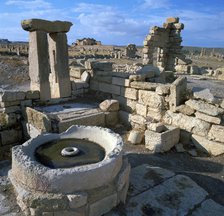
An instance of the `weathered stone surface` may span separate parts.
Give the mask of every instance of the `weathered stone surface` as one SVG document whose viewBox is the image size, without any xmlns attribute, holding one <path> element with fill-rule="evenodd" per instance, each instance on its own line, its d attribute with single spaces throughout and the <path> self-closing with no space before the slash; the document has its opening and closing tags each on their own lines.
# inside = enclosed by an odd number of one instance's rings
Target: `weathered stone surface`
<svg viewBox="0 0 224 216">
<path fill-rule="evenodd" d="M 71 22 L 59 21 L 51 21 L 39 19 L 30 19 L 28 20 L 23 20 L 21 23 L 22 27 L 24 30 L 32 32 L 33 31 L 43 31 L 49 33 L 63 32 L 67 32 L 69 31 L 72 24 Z"/>
<path fill-rule="evenodd" d="M 17 117 L 15 113 L 10 113 L 8 114 L 4 113 L 0 113 L 0 129 L 3 128 L 12 126 L 16 124 L 17 122 Z"/>
<path fill-rule="evenodd" d="M 202 120 L 198 119 L 194 117 L 187 116 L 183 114 L 179 113 L 172 113 L 171 111 L 167 111 L 164 116 L 163 119 L 163 121 L 167 124 L 171 124 L 187 131 L 201 136 L 205 136 L 207 135 L 210 128 L 210 124 L 209 123 Z"/>
<path fill-rule="evenodd" d="M 148 212 L 156 212 L 157 215 L 165 216 L 168 215 L 187 215 L 189 211 L 205 199 L 208 194 L 205 190 L 200 187 L 188 177 L 181 175 L 177 175 L 156 186 L 149 190 L 148 190 L 143 193 L 131 198 L 128 202 L 126 209 L 127 215 L 149 215 Z"/>
<path fill-rule="evenodd" d="M 19 143 L 22 139 L 22 131 L 20 130 L 10 129 L 12 130 L 5 130 L 0 132 L 0 143 L 3 145 L 7 145 Z"/>
<path fill-rule="evenodd" d="M 10 210 L 11 209 L 7 206 L 6 201 L 6 197 L 0 193 L 0 215 L 6 215 Z"/>
<path fill-rule="evenodd" d="M 104 92 L 113 94 L 120 95 L 121 93 L 121 87 L 119 86 L 114 85 L 105 83 L 99 83 L 99 90 Z"/>
<path fill-rule="evenodd" d="M 119 118 L 118 113 L 117 111 L 113 112 L 105 112 L 105 125 L 108 126 L 114 126 L 119 122 Z"/>
<path fill-rule="evenodd" d="M 39 130 L 42 132 L 50 132 L 51 130 L 51 122 L 47 115 L 44 114 L 40 112 L 29 107 L 27 107 L 26 110 L 27 119 L 28 123 L 32 124 L 34 126 Z"/>
<path fill-rule="evenodd" d="M 164 105 L 164 101 L 163 97 L 158 95 L 157 93 L 143 90 L 139 90 L 139 103 L 146 105 L 147 105 L 152 108 L 157 108 L 162 109 Z"/>
<path fill-rule="evenodd" d="M 220 142 L 224 143 L 224 126 L 218 125 L 212 125 L 212 126 L 208 134 L 209 139 Z"/>
<path fill-rule="evenodd" d="M 137 100 L 138 98 L 138 91 L 136 89 L 130 88 L 123 88 L 122 86 L 121 91 L 121 96 L 122 96 L 129 99 Z"/>
<path fill-rule="evenodd" d="M 143 125 L 145 125 L 146 120 L 143 116 L 137 115 L 131 115 L 131 121 L 138 124 Z"/>
<path fill-rule="evenodd" d="M 166 23 L 178 23 L 179 22 L 179 18 L 177 17 L 170 17 L 166 19 Z"/>
<path fill-rule="evenodd" d="M 117 77 L 112 77 L 112 84 L 115 85 L 123 86 L 128 87 L 130 86 L 130 80 L 128 79 Z"/>
<path fill-rule="evenodd" d="M 203 120 L 210 123 L 219 124 L 221 123 L 221 118 L 219 117 L 210 116 L 203 113 L 197 111 L 195 114 L 196 118 Z"/>
<path fill-rule="evenodd" d="M 8 102 L 0 102 L 0 107 L 4 108 L 7 107 L 20 105 L 21 101 L 10 101 Z"/>
<path fill-rule="evenodd" d="M 155 76 L 160 74 L 160 72 L 159 68 L 155 67 L 152 65 L 144 65 L 140 70 L 136 71 L 136 74 L 141 75 L 145 75 L 145 78 L 150 78 L 155 77 Z"/>
<path fill-rule="evenodd" d="M 101 102 L 99 106 L 102 111 L 106 111 L 111 112 L 118 111 L 119 109 L 119 103 L 118 101 L 113 99 L 113 100 L 106 99 L 108 100 L 103 100 L 105 101 Z"/>
<path fill-rule="evenodd" d="M 120 122 L 124 124 L 125 125 L 130 127 L 131 114 L 125 111 L 119 111 L 119 118 Z"/>
<path fill-rule="evenodd" d="M 128 141 L 132 143 L 133 144 L 140 144 L 142 142 L 143 136 L 143 132 L 138 130 L 132 130 L 129 135 L 128 137 Z"/>
<path fill-rule="evenodd" d="M 203 90 L 194 92 L 193 94 L 194 98 L 199 99 L 206 101 L 210 103 L 214 103 L 215 102 L 215 98 L 214 96 L 209 89 L 205 89 Z"/>
<path fill-rule="evenodd" d="M 160 85 L 156 87 L 156 93 L 159 95 L 168 95 L 170 92 L 170 85 Z"/>
<path fill-rule="evenodd" d="M 164 111 L 159 108 L 158 110 L 158 108 L 154 108 L 148 107 L 147 112 L 147 119 L 150 118 L 148 119 L 160 121 L 164 113 Z"/>
<path fill-rule="evenodd" d="M 180 129 L 169 126 L 165 126 L 165 130 L 161 132 L 160 133 L 148 130 L 145 131 L 145 147 L 150 150 L 154 152 L 164 152 L 168 151 L 179 142 L 180 133 Z"/>
<path fill-rule="evenodd" d="M 171 110 L 174 111 L 175 111 L 176 107 L 180 105 L 185 101 L 186 97 L 187 84 L 187 80 L 186 77 L 179 77 L 171 84 L 170 89 L 169 105 Z"/>
<path fill-rule="evenodd" d="M 176 107 L 176 112 L 179 112 L 186 115 L 190 116 L 194 114 L 195 112 L 195 110 L 190 107 L 186 105 L 181 105 Z"/>
<path fill-rule="evenodd" d="M 191 215 L 194 216 L 213 216 L 211 215 L 219 216 L 223 216 L 224 208 L 223 206 L 217 203 L 210 199 L 208 199 L 204 201 L 197 209 L 193 211 Z"/>
<path fill-rule="evenodd" d="M 35 91 L 29 90 L 31 91 L 27 91 L 26 94 L 26 99 L 33 99 L 31 100 L 35 99 L 39 99 L 40 97 L 40 92 L 39 91 Z"/>
<path fill-rule="evenodd" d="M 180 152 L 185 152 L 186 150 L 184 148 L 182 143 L 179 143 L 175 145 L 175 147 L 176 151 L 182 153 Z"/>
<path fill-rule="evenodd" d="M 137 89 L 148 90 L 155 91 L 159 84 L 155 83 L 145 82 L 142 82 L 134 81 L 130 83 L 130 86 L 133 88 Z"/>
<path fill-rule="evenodd" d="M 153 187 L 158 184 L 159 184 L 163 182 L 168 178 L 169 178 L 175 175 L 174 173 L 168 170 L 158 167 L 151 166 L 147 164 L 143 164 L 132 169 L 131 168 L 130 179 L 129 196 L 134 196 Z"/>
<path fill-rule="evenodd" d="M 92 204 L 90 204 L 89 209 L 89 216 L 98 216 L 103 215 L 103 214 L 108 212 L 109 210 L 117 205 L 117 193 L 115 193 L 98 201 Z"/>
<path fill-rule="evenodd" d="M 88 195 L 85 193 L 80 193 L 76 194 L 73 194 L 67 195 L 67 197 L 69 201 L 69 207 L 72 209 L 78 208 L 87 204 L 87 199 Z"/>
<path fill-rule="evenodd" d="M 19 101 L 24 100 L 26 95 L 26 93 L 21 91 L 7 91 L 9 90 L 1 92 L 0 93 L 0 101 L 3 102 Z"/>
<path fill-rule="evenodd" d="M 115 95 L 113 95 L 113 98 L 119 101 L 121 109 L 130 113 L 132 113 L 136 110 L 136 106 L 137 102 L 134 100 L 128 99 L 124 97 Z"/>
<path fill-rule="evenodd" d="M 21 111 L 21 107 L 19 106 L 9 106 L 11 107 L 7 107 L 3 108 L 3 113 L 12 114 L 10 113 L 19 112 Z"/>
<path fill-rule="evenodd" d="M 89 83 L 90 78 L 90 74 L 86 71 L 84 71 L 81 76 L 81 80 L 84 82 Z"/>
<path fill-rule="evenodd" d="M 198 101 L 190 99 L 191 100 L 189 100 L 184 103 L 193 109 L 197 110 L 198 111 L 212 116 L 216 116 L 220 114 L 223 114 L 224 113 L 224 109 L 220 108 L 217 107 L 211 104 L 205 103 L 207 102 L 199 101 Z"/>
<path fill-rule="evenodd" d="M 82 73 L 86 70 L 85 69 L 84 67 L 77 67 L 71 66 L 69 67 L 69 71 L 70 77 L 71 77 L 79 79 L 81 79 L 81 77 Z"/>
<path fill-rule="evenodd" d="M 160 133 L 166 130 L 166 129 L 165 125 L 159 122 L 160 123 L 155 123 L 151 122 L 147 124 L 147 129 L 148 129 L 155 132 Z"/>
<path fill-rule="evenodd" d="M 137 103 L 136 106 L 136 113 L 139 115 L 146 117 L 147 111 L 147 106 L 146 106 L 142 104 Z"/>
<path fill-rule="evenodd" d="M 224 144 L 213 141 L 211 141 L 207 139 L 204 137 L 203 137 L 193 134 L 192 136 L 192 140 L 195 146 L 200 150 L 210 154 L 216 156 L 220 155 L 224 153 Z"/>
</svg>

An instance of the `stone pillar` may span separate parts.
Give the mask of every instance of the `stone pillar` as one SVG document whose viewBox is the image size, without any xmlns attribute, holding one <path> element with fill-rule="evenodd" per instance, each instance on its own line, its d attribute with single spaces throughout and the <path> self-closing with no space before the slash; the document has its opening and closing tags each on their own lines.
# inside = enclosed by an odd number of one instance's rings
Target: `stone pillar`
<svg viewBox="0 0 224 216">
<path fill-rule="evenodd" d="M 50 76 L 51 96 L 53 98 L 69 97 L 71 94 L 71 88 L 69 71 L 68 62 L 68 52 L 67 41 L 67 37 L 65 33 L 50 33 L 48 37 L 49 49 L 49 55 L 51 72 Z"/>
<path fill-rule="evenodd" d="M 49 74 L 50 70 L 49 65 L 48 46 L 47 39 L 47 35 L 45 32 L 41 31 L 33 31 L 35 32 L 30 32 L 29 39 L 29 75 L 31 80 L 30 87 L 31 90 L 39 90 L 40 92 L 40 99 L 43 100 L 49 100 L 51 97 L 50 91 Z"/>
</svg>

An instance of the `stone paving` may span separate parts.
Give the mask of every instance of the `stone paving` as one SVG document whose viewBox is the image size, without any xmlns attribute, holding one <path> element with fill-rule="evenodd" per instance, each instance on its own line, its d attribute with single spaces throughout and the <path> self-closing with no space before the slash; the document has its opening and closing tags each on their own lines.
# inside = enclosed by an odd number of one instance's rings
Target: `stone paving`
<svg viewBox="0 0 224 216">
<path fill-rule="evenodd" d="M 158 167 L 154 167 L 147 164 L 143 164 L 136 167 L 131 170 L 129 191 L 127 201 L 124 206 L 120 206 L 104 216 L 151 216 L 149 215 L 158 216 L 165 216 L 176 215 L 180 216 L 184 215 L 189 216 L 220 216 L 224 215 L 224 206 L 220 205 L 209 198 L 209 194 L 188 177 L 183 175 L 177 175 L 169 170 Z M 16 204 L 11 185 L 7 177 L 7 173 L 10 168 L 10 163 L 0 162 L 0 215 L 5 216 L 21 216 L 23 215 Z"/>
</svg>

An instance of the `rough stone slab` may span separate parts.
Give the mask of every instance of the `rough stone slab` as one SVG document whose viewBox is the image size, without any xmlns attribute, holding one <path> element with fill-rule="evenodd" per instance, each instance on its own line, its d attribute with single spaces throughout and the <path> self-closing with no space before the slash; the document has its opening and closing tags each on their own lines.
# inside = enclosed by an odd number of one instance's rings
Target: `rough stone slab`
<svg viewBox="0 0 224 216">
<path fill-rule="evenodd" d="M 209 139 L 220 142 L 224 143 L 224 126 L 218 125 L 212 125 L 211 129 L 210 130 L 208 135 Z"/>
<path fill-rule="evenodd" d="M 196 147 L 196 148 L 200 149 L 200 150 L 210 154 L 216 156 L 220 155 L 224 153 L 224 144 L 212 141 L 209 140 L 204 137 L 198 136 L 194 134 L 192 136 L 192 140 L 194 144 Z"/>
<path fill-rule="evenodd" d="M 121 94 L 121 87 L 119 86 L 114 85 L 105 83 L 99 83 L 99 90 L 103 92 L 114 94 L 119 95 Z"/>
<path fill-rule="evenodd" d="M 130 113 L 132 113 L 136 110 L 136 106 L 137 102 L 134 100 L 128 99 L 124 97 L 115 95 L 113 95 L 113 98 L 119 101 L 120 105 L 122 109 L 122 110 L 126 111 Z"/>
<path fill-rule="evenodd" d="M 133 122 L 141 125 L 145 125 L 146 121 L 146 120 L 143 116 L 139 115 L 131 115 L 131 121 Z"/>
<path fill-rule="evenodd" d="M 138 91 L 136 89 L 130 88 L 123 88 L 122 86 L 121 91 L 121 96 L 123 96 L 123 97 L 135 100 L 137 100 L 138 96 Z"/>
<path fill-rule="evenodd" d="M 7 91 L 9 90 L 1 92 L 0 93 L 0 101 L 2 102 L 6 102 L 17 101 L 24 100 L 26 95 L 26 93 L 21 91 Z"/>
<path fill-rule="evenodd" d="M 89 73 L 86 71 L 84 71 L 81 76 L 81 80 L 86 83 L 89 83 L 90 77 L 90 73 Z"/>
<path fill-rule="evenodd" d="M 135 81 L 131 82 L 130 86 L 132 87 L 132 88 L 144 90 L 148 90 L 155 91 L 158 86 L 158 85 L 162 85 L 158 83 L 142 82 Z"/>
<path fill-rule="evenodd" d="M 31 91 L 27 91 L 26 94 L 26 99 L 33 99 L 31 100 L 35 99 L 39 99 L 40 97 L 40 92 L 39 91 L 35 91 L 29 90 Z"/>
<path fill-rule="evenodd" d="M 115 126 L 119 121 L 118 116 L 118 112 L 116 111 L 114 112 L 105 112 L 105 125 L 108 126 Z"/>
<path fill-rule="evenodd" d="M 131 196 L 134 196 L 143 192 L 153 187 L 154 186 L 163 182 L 168 178 L 169 178 L 175 175 L 174 173 L 168 170 L 158 167 L 151 166 L 147 164 L 144 164 L 131 169 L 130 178 L 130 185 L 128 194 Z"/>
<path fill-rule="evenodd" d="M 219 117 L 210 116 L 203 113 L 197 111 L 195 114 L 196 118 L 203 120 L 210 123 L 219 124 L 221 123 L 221 118 Z"/>
<path fill-rule="evenodd" d="M 201 206 L 194 211 L 193 212 L 191 215 L 194 216 L 223 216 L 224 212 L 224 206 L 221 205 L 217 203 L 210 199 L 206 200 L 201 204 Z"/>
<path fill-rule="evenodd" d="M 132 143 L 133 144 L 137 144 L 141 143 L 141 142 L 143 138 L 143 132 L 138 130 L 132 130 L 129 135 L 128 137 L 128 141 Z"/>
<path fill-rule="evenodd" d="M 216 115 L 222 114 L 224 113 L 224 109 L 216 107 L 217 106 L 212 105 L 202 101 L 198 101 L 190 99 L 191 100 L 186 101 L 185 104 L 189 106 L 193 109 L 198 110 L 196 111 L 202 112 L 209 115 L 214 116 L 218 116 Z"/>
<path fill-rule="evenodd" d="M 0 107 L 4 108 L 7 107 L 20 105 L 21 101 L 10 101 L 8 102 L 0 102 Z"/>
<path fill-rule="evenodd" d="M 0 215 L 3 215 L 9 212 L 10 210 L 10 209 L 7 205 L 6 201 L 6 197 L 0 193 Z"/>
<path fill-rule="evenodd" d="M 12 130 L 5 130 L 0 132 L 0 143 L 3 145 L 8 145 L 16 143 L 19 143 L 22 139 L 22 131 L 20 130 L 10 129 Z"/>
<path fill-rule="evenodd" d="M 120 122 L 127 126 L 130 126 L 131 114 L 125 111 L 119 111 L 119 118 Z"/>
<path fill-rule="evenodd" d="M 213 94 L 211 93 L 209 89 L 202 89 L 204 90 L 194 92 L 193 94 L 194 98 L 199 99 L 206 101 L 210 103 L 214 103 L 215 102 L 215 98 Z"/>
<path fill-rule="evenodd" d="M 163 97 L 158 95 L 157 93 L 143 90 L 139 90 L 139 103 L 146 105 L 147 105 L 152 108 L 160 108 L 162 109 L 164 105 L 164 102 Z"/>
<path fill-rule="evenodd" d="M 205 199 L 208 194 L 205 190 L 200 187 L 193 181 L 188 177 L 181 175 L 177 175 L 167 180 L 161 184 L 151 189 L 150 189 L 143 193 L 131 198 L 128 202 L 126 209 L 127 215 L 158 215 L 162 216 L 173 215 L 187 215 L 189 211 Z"/>
<path fill-rule="evenodd" d="M 29 19 L 27 20 L 23 20 L 21 23 L 22 27 L 24 30 L 32 32 L 33 31 L 43 31 L 49 33 L 63 32 L 67 32 L 69 31 L 72 24 L 71 22 L 59 21 L 51 21 L 40 19 Z"/>
<path fill-rule="evenodd" d="M 69 69 L 69 73 L 71 77 L 74 77 L 80 79 L 82 74 L 85 70 L 85 68 L 83 67 L 78 67 L 70 66 Z"/>
<path fill-rule="evenodd" d="M 130 85 L 130 80 L 128 79 L 116 77 L 112 77 L 112 84 L 122 86 L 129 87 Z"/>
<path fill-rule="evenodd" d="M 205 136 L 207 135 L 210 128 L 210 123 L 204 121 L 196 118 L 194 117 L 187 116 L 183 114 L 179 113 L 174 113 L 169 110 L 164 114 L 163 121 L 167 124 L 171 125 L 176 126 L 187 131 L 201 136 Z"/>
<path fill-rule="evenodd" d="M 147 124 L 147 129 L 151 130 L 152 131 L 156 131 L 154 132 L 160 133 L 166 129 L 164 124 L 160 123 L 161 122 L 157 123 L 155 123 L 151 122 Z"/>
<path fill-rule="evenodd" d="M 195 110 L 188 106 L 184 104 L 176 107 L 176 112 L 179 112 L 186 115 L 190 116 L 194 114 L 195 112 Z"/>
<path fill-rule="evenodd" d="M 164 111 L 160 110 L 160 109 L 148 107 L 147 112 L 147 117 L 149 117 L 149 119 L 160 121 L 162 117 L 162 116 L 164 113 Z"/>
<path fill-rule="evenodd" d="M 87 202 L 87 194 L 85 193 L 80 193 L 76 194 L 73 194 L 67 195 L 67 197 L 69 201 L 69 207 L 72 209 L 78 208 L 85 205 Z"/>
<path fill-rule="evenodd" d="M 166 23 L 178 23 L 179 22 L 179 18 L 177 17 L 170 17 L 166 19 Z"/>
<path fill-rule="evenodd" d="M 106 111 L 111 112 L 120 110 L 119 109 L 119 104 L 118 100 L 111 99 L 113 100 L 108 99 L 106 100 L 105 100 L 102 102 L 101 102 L 99 106 L 102 111 Z"/>
<path fill-rule="evenodd" d="M 170 85 L 160 85 L 156 87 L 156 93 L 159 95 L 168 95 L 170 92 Z"/>
</svg>

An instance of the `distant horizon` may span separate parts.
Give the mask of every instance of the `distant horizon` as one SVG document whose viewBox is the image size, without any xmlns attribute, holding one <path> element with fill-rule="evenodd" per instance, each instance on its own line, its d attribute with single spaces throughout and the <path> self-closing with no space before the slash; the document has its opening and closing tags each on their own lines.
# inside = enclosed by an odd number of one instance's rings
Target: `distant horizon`
<svg viewBox="0 0 224 216">
<path fill-rule="evenodd" d="M 49 20 L 64 20 L 72 22 L 73 25 L 68 33 L 68 44 L 72 44 L 77 39 L 88 37 L 101 41 L 103 45 L 125 46 L 131 43 L 142 46 L 144 40 L 152 26 L 162 26 L 168 17 L 179 17 L 181 22 L 186 26 L 181 33 L 183 40 L 182 45 L 186 46 L 212 48 L 224 48 L 224 7 L 223 0 L 197 0 L 199 1 L 191 0 L 186 1 L 170 0 L 125 0 L 121 1 L 115 0 L 106 0 L 108 1 L 98 0 L 93 1 L 87 0 L 77 0 L 73 2 L 69 1 L 49 0 L 2 0 L 0 3 L 0 38 L 5 38 L 11 41 L 21 41 L 28 42 L 29 33 L 23 30 L 20 24 L 21 20 L 28 19 L 37 18 Z"/>
</svg>

